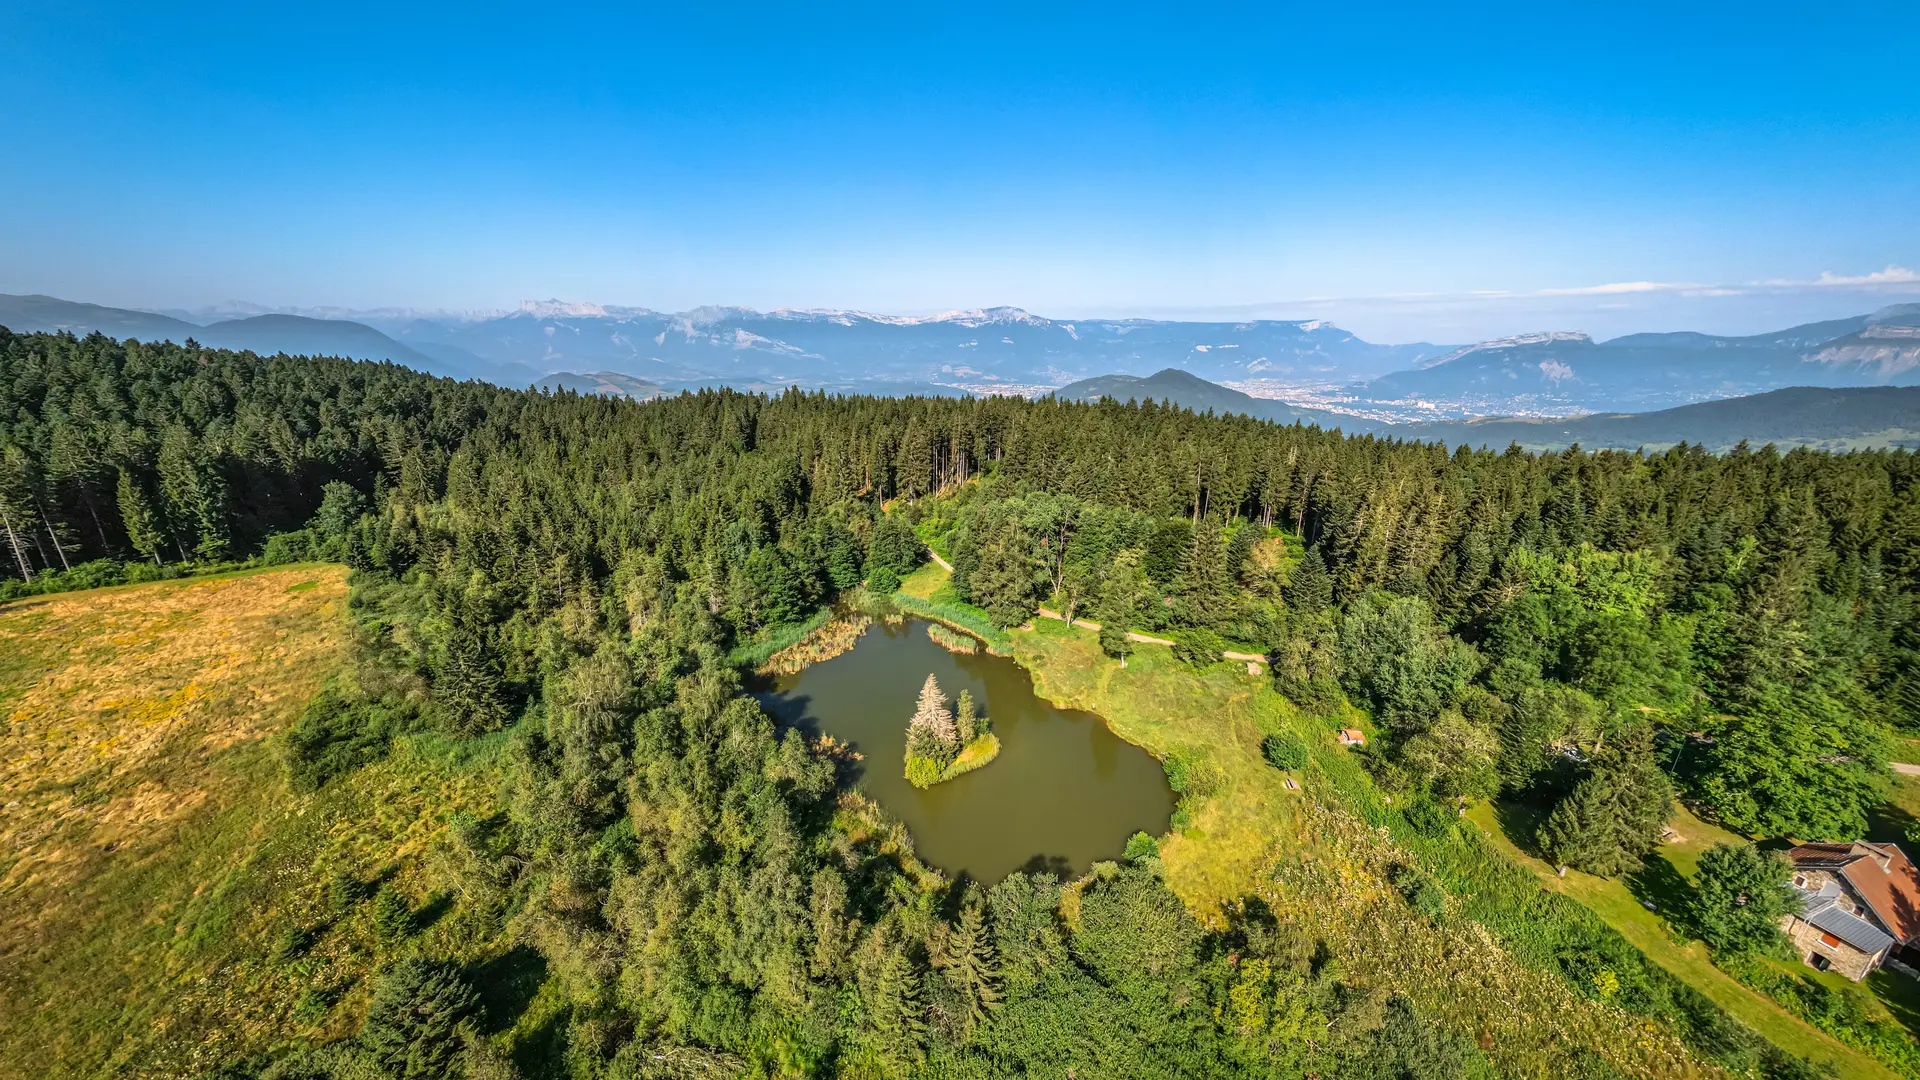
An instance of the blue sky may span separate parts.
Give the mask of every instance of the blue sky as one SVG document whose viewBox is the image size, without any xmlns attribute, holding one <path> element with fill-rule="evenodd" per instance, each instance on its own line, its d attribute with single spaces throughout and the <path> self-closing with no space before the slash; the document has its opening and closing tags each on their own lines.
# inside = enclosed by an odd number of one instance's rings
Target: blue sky
<svg viewBox="0 0 1920 1080">
<path fill-rule="evenodd" d="M 16 4 L 0 13 L 0 289 L 151 308 L 244 299 L 266 305 L 478 309 L 549 297 L 677 309 L 709 303 L 919 312 L 1007 303 L 1055 316 L 1328 317 L 1377 340 L 1463 340 L 1534 329 L 1755 331 L 1920 298 L 1920 97 L 1912 77 L 1920 5 L 1307 6 L 1012 7 L 465 7 L 435 11 L 385 6 Z"/>
</svg>

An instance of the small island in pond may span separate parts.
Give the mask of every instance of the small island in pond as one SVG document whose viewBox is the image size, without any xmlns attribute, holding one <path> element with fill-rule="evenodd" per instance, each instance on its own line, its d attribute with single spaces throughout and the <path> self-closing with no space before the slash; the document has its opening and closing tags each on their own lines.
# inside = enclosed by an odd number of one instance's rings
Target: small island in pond
<svg viewBox="0 0 1920 1080">
<path fill-rule="evenodd" d="M 946 697 L 931 673 L 922 688 L 916 710 L 909 721 L 905 760 L 905 778 L 916 787 L 924 789 L 981 767 L 993 760 L 999 749 L 998 738 L 988 731 L 984 719 L 977 716 L 975 703 L 969 691 L 962 690 L 953 713 L 949 713 Z"/>
</svg>

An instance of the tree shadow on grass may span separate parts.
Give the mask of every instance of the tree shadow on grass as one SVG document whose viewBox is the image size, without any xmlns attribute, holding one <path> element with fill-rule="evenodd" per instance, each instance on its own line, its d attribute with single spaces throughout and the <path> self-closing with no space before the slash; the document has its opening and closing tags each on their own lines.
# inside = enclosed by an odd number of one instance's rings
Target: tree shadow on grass
<svg viewBox="0 0 1920 1080">
<path fill-rule="evenodd" d="M 479 994 L 483 1008 L 482 1033 L 491 1035 L 510 1028 L 529 1005 L 548 976 L 546 961 L 536 949 L 522 943 L 496 957 L 472 966 L 468 973 L 469 980 Z"/>
<path fill-rule="evenodd" d="M 440 891 L 430 895 L 422 905 L 411 912 L 410 920 L 413 933 L 421 933 L 435 925 L 453 908 L 455 901 L 454 893 L 447 891 Z"/>
<path fill-rule="evenodd" d="M 1523 853 L 1535 858 L 1549 861 L 1536 843 L 1536 832 L 1539 824 L 1545 815 L 1541 809 L 1527 804 L 1503 800 L 1493 802 L 1494 814 L 1504 834 Z"/>
<path fill-rule="evenodd" d="M 1644 857 L 1640 868 L 1627 875 L 1622 881 L 1630 894 L 1644 906 L 1652 905 L 1651 910 L 1657 913 L 1677 935 L 1694 936 L 1688 913 L 1688 903 L 1692 893 L 1692 886 L 1670 861 L 1657 851 Z"/>
<path fill-rule="evenodd" d="M 1867 816 L 1868 826 L 1865 838 L 1875 842 L 1893 842 L 1905 844 L 1911 828 L 1920 820 L 1897 803 L 1889 801 L 1880 804 L 1869 810 Z"/>
<path fill-rule="evenodd" d="M 1868 986 L 1897 1022 L 1912 1036 L 1920 1039 L 1920 981 L 1899 972 L 1882 968 L 1871 973 L 1866 980 Z"/>
</svg>

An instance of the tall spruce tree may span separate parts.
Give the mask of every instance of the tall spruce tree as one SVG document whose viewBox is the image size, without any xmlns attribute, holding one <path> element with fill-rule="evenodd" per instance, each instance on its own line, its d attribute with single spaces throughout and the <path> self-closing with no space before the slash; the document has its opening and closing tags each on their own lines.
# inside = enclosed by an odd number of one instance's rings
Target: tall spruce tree
<svg viewBox="0 0 1920 1080">
<path fill-rule="evenodd" d="M 1096 612 L 1101 627 L 1099 639 L 1102 650 L 1108 655 L 1123 661 L 1133 650 L 1133 643 L 1127 634 L 1138 617 L 1147 592 L 1147 582 L 1141 567 L 1142 555 L 1138 548 L 1126 548 L 1117 553 L 1106 575 Z"/>
<path fill-rule="evenodd" d="M 995 950 L 979 903 L 968 903 L 963 908 L 959 919 L 948 937 L 948 964 L 945 975 L 961 993 L 967 1004 L 970 1026 L 986 1022 L 990 1011 L 998 1006 L 1000 998 Z"/>
<path fill-rule="evenodd" d="M 161 564 L 160 550 L 164 539 L 148 498 L 128 469 L 120 468 L 118 477 L 116 501 L 122 524 L 130 545 L 142 556 L 153 560 L 156 565 Z"/>
<path fill-rule="evenodd" d="M 1198 523 L 1174 588 L 1184 618 L 1190 625 L 1203 627 L 1216 625 L 1229 617 L 1233 581 L 1228 565 L 1227 542 L 1218 520 L 1209 515 Z"/>
<path fill-rule="evenodd" d="M 969 689 L 962 689 L 956 701 L 954 723 L 958 744 L 963 748 L 979 737 L 976 703 Z"/>
<path fill-rule="evenodd" d="M 1543 850 L 1558 863 L 1600 876 L 1616 876 L 1636 866 L 1642 857 L 1657 846 L 1660 832 L 1670 813 L 1673 796 L 1671 784 L 1654 760 L 1651 727 L 1639 723 L 1593 753 L 1587 772 L 1542 824 L 1538 839 Z"/>
</svg>

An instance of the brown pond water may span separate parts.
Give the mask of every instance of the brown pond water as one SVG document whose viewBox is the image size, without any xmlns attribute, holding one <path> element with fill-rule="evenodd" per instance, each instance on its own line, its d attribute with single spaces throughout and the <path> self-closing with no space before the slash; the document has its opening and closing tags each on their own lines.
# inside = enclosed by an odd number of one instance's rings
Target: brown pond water
<svg viewBox="0 0 1920 1080">
<path fill-rule="evenodd" d="M 850 652 L 779 679 L 759 699 L 781 721 L 852 744 L 865 757 L 856 767 L 856 784 L 908 827 L 920 858 L 944 870 L 992 884 L 1016 869 L 1046 869 L 1065 876 L 1083 873 L 1093 861 L 1120 856 L 1127 837 L 1138 830 L 1157 835 L 1165 831 L 1175 802 L 1159 763 L 1143 750 L 1119 739 L 1093 714 L 1056 708 L 1035 695 L 1029 675 L 1009 658 L 952 654 L 929 640 L 926 621 L 911 619 L 895 626 L 876 621 Z M 907 783 L 903 775 L 906 724 L 927 674 L 934 674 L 950 702 L 968 688 L 1002 744 L 998 757 L 988 766 L 922 791 Z"/>
</svg>

